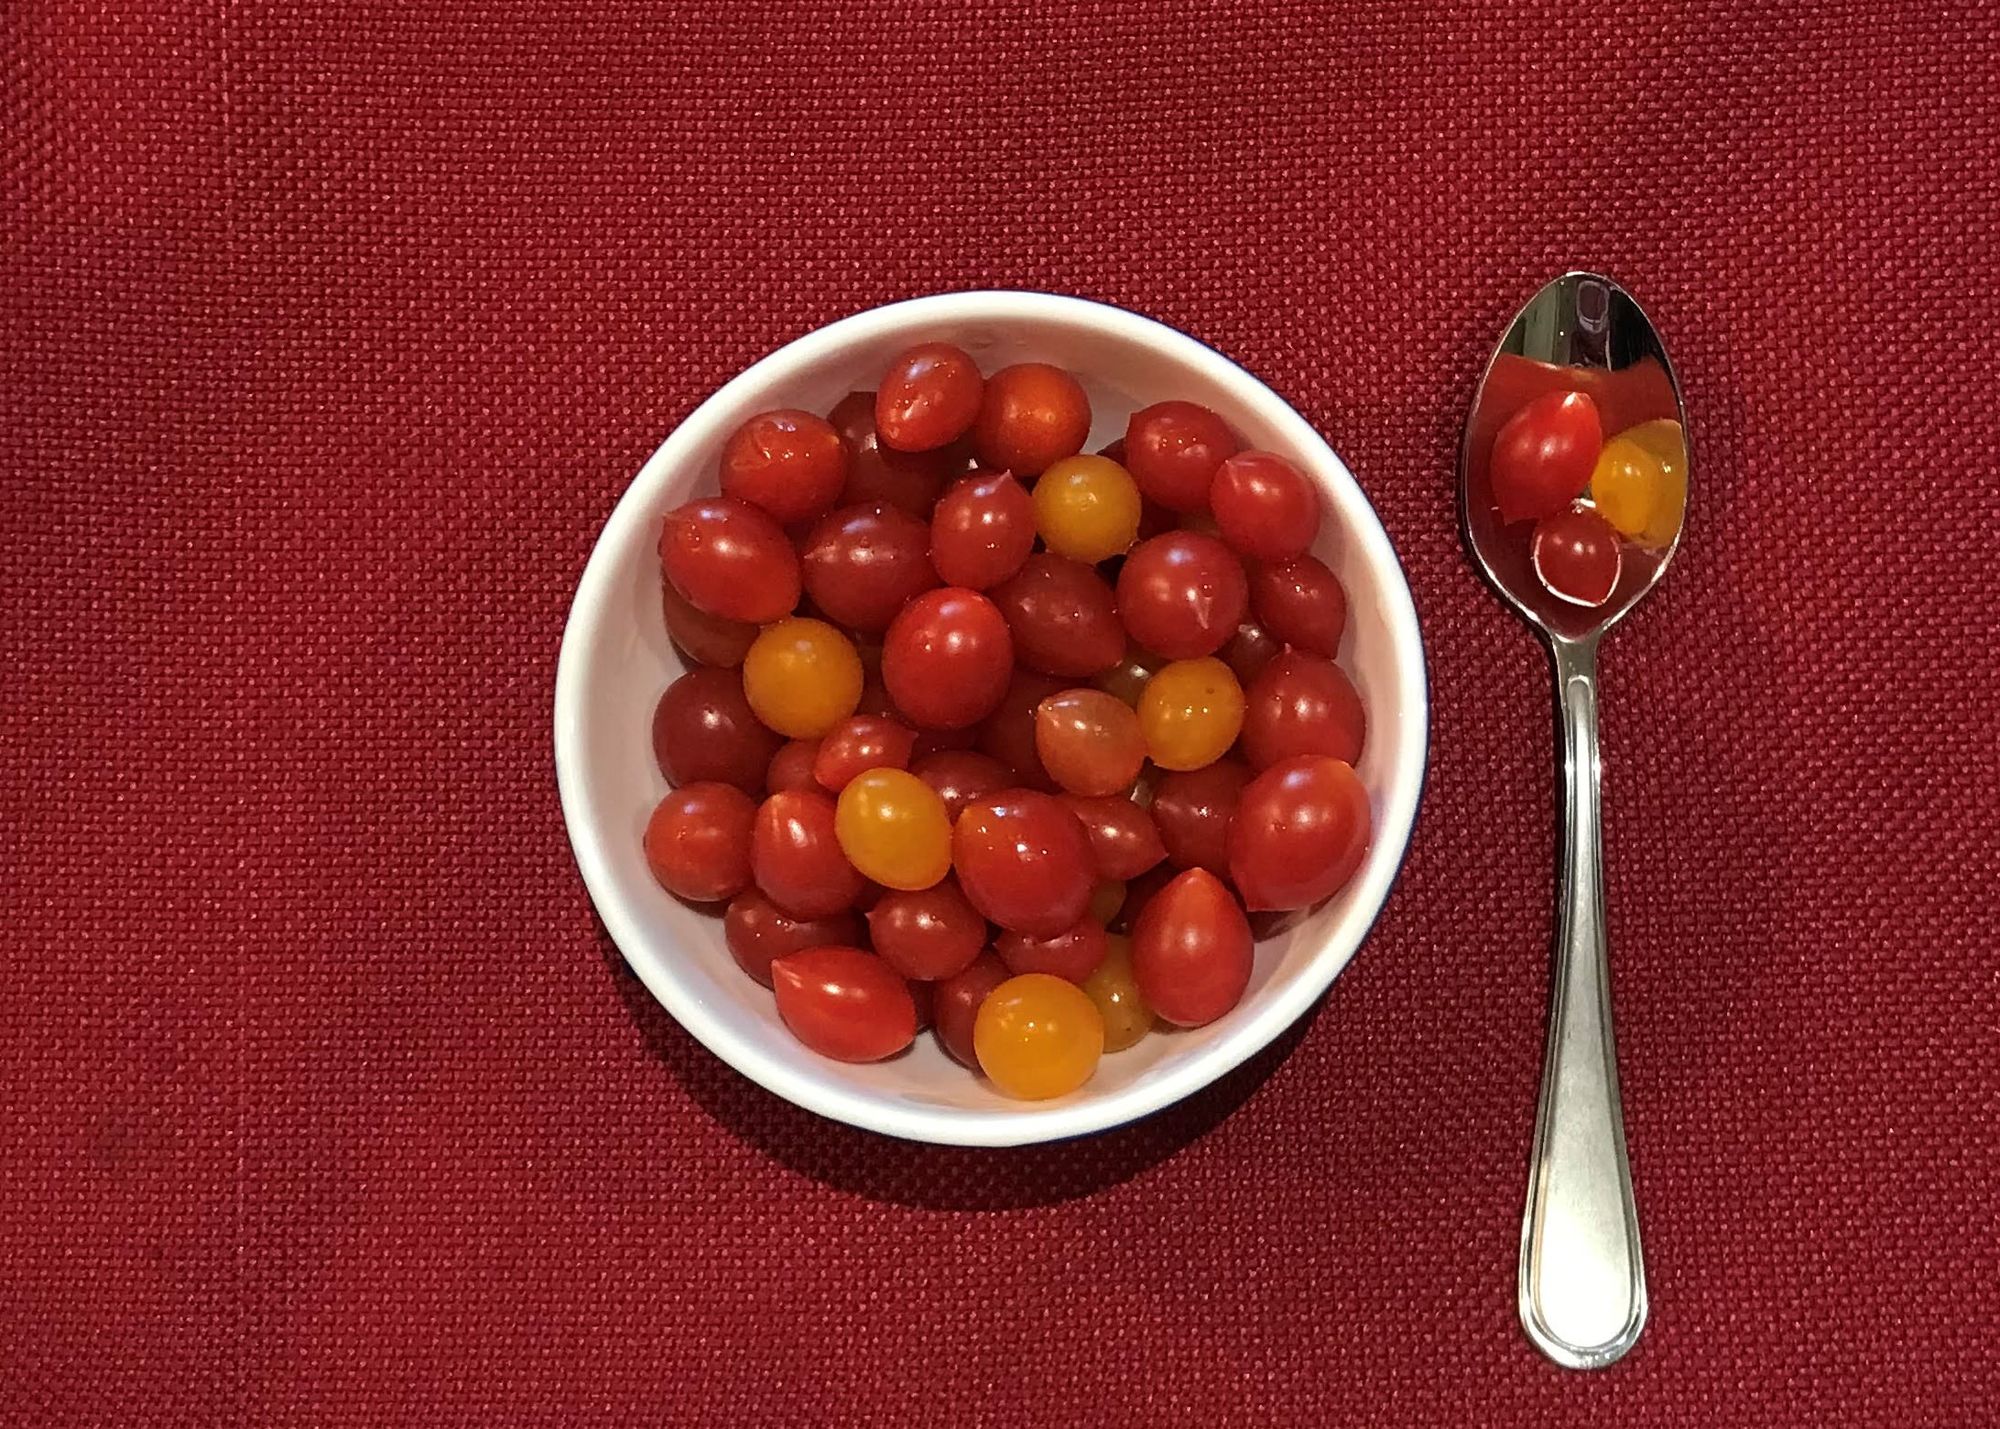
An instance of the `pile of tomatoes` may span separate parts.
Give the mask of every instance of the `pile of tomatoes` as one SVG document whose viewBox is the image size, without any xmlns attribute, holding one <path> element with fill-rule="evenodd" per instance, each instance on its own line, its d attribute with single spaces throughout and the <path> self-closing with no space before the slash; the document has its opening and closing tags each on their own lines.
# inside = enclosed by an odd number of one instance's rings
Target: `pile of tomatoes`
<svg viewBox="0 0 2000 1429">
<path fill-rule="evenodd" d="M 654 750 L 671 786 L 644 833 L 648 864 L 668 891 L 698 904 L 723 904 L 727 946 L 747 974 L 773 989 L 784 1025 L 826 1057 L 865 1062 L 897 1054 L 929 1023 L 949 1053 L 1016 1098 L 1059 1096 L 1088 1080 L 1103 1053 L 1131 1046 L 1157 1025 L 1203 1026 L 1238 1004 L 1252 975 L 1253 915 L 1308 907 L 1336 892 L 1360 865 L 1370 837 L 1369 800 L 1353 769 L 1365 739 L 1363 703 L 1335 660 L 1347 614 L 1339 580 L 1309 552 L 1321 519 L 1316 489 L 1284 456 L 1245 450 L 1213 411 L 1170 400 L 1134 412 L 1121 442 L 1085 456 L 1092 412 L 1070 373 L 1034 362 L 983 375 L 960 348 L 931 342 L 897 355 L 873 393 L 854 392 L 826 415 L 771 410 L 744 422 L 721 451 L 719 493 L 668 513 L 660 539 L 666 628 L 692 664 L 658 702 Z"/>
</svg>

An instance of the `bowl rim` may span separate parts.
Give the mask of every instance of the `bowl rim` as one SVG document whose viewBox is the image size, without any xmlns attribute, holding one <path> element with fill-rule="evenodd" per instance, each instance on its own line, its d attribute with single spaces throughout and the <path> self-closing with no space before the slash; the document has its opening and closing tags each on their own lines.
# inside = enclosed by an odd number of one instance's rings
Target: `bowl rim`
<svg viewBox="0 0 2000 1429">
<path fill-rule="evenodd" d="M 1061 1140 L 1108 1130 L 1159 1111 L 1210 1085 L 1263 1049 L 1306 1013 L 1346 967 L 1376 924 L 1405 862 L 1426 779 L 1430 738 L 1427 657 L 1407 575 L 1382 523 L 1344 460 L 1287 400 L 1228 356 L 1176 328 L 1125 309 L 1079 297 L 1023 290 L 973 289 L 900 300 L 837 319 L 780 346 L 721 385 L 677 424 L 627 484 L 593 544 L 565 622 L 554 683 L 554 759 L 565 828 L 591 903 L 628 965 L 669 1015 L 722 1061 L 775 1095 L 829 1119 L 903 1139 L 949 1145 L 1010 1146 Z M 1089 328 L 1167 352 L 1266 417 L 1307 465 L 1330 472 L 1341 525 L 1356 554 L 1383 576 L 1383 609 L 1393 647 L 1412 651 L 1415 659 L 1399 660 L 1395 698 L 1410 737 L 1387 779 L 1382 823 L 1346 920 L 1349 927 L 1245 1020 L 1183 1063 L 1100 1097 L 984 1113 L 934 1106 L 898 1106 L 831 1080 L 801 1075 L 711 1017 L 700 1000 L 680 986 L 622 898 L 588 814 L 582 742 L 588 694 L 584 674 L 589 637 L 611 606 L 622 568 L 612 553 L 634 524 L 652 521 L 661 477 L 721 430 L 741 397 L 831 353 L 919 323 L 1003 322 L 1022 318 Z"/>
</svg>

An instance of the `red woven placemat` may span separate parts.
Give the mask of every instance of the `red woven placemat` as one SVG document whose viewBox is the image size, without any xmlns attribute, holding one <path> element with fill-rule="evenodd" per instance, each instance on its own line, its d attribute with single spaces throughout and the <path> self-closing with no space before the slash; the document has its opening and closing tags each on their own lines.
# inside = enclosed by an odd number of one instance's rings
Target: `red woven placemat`
<svg viewBox="0 0 2000 1429">
<path fill-rule="evenodd" d="M 2000 223 L 2000 23 L 1992 6 L 1788 5 L 950 5 L 173 4 L 22 0 L 5 8 L 0 753 L 6 988 L 0 1000 L 0 1417 L 17 1424 L 1966 1424 L 1991 1421 L 1996 1385 L 1996 829 L 1993 396 L 2000 379 L 1985 300 Z M 616 966 L 569 860 L 551 780 L 552 661 L 573 581 L 615 495 L 673 422 L 745 362 L 820 322 L 896 296 L 993 284 L 1069 290 L 1153 313 L 1240 357 L 1326 430 L 1370 491 L 1407 563 L 1434 660 L 1434 766 L 1409 866 L 1375 936 L 1302 1031 L 1197 1102 L 1094 1142 L 1004 1154 L 918 1148 L 847 1132 L 775 1102 L 699 1051 Z M 1582 263 L 1618 274 L 1666 328 L 1697 427 L 1696 488 L 1684 554 L 1605 654 L 1609 890 L 1625 1088 L 1655 1313 L 1636 1355 L 1597 1378 L 1547 1367 L 1516 1329 L 1512 1282 L 1550 936 L 1552 735 L 1542 655 L 1468 572 L 1453 530 L 1454 441 L 1478 363 L 1513 306 L 1553 271 Z"/>
</svg>

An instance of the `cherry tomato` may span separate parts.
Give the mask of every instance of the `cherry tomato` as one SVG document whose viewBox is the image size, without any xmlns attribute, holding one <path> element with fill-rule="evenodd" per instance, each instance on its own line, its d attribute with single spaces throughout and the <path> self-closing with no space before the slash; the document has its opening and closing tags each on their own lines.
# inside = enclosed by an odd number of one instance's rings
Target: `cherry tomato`
<svg viewBox="0 0 2000 1429">
<path fill-rule="evenodd" d="M 686 672 L 667 687 L 657 704 L 652 727 L 653 745 L 659 765 L 670 783 L 679 785 L 708 779 L 731 784 L 753 795 L 763 791 L 767 768 L 782 742 L 756 718 L 735 671 L 699 668 Z"/>
<path fill-rule="evenodd" d="M 1113 933 L 1128 933 L 1151 900 L 1183 871 L 1169 862 L 1163 862 L 1127 884 L 1126 898 L 1115 918 L 1107 921 L 1107 926 Z"/>
<path fill-rule="evenodd" d="M 797 556 L 781 528 L 769 514 L 745 501 L 722 497 L 689 502 L 666 515 L 658 548 L 666 578 L 698 610 L 730 620 L 761 624 L 783 618 L 798 604 L 801 587 Z"/>
<path fill-rule="evenodd" d="M 1089 434 L 1091 414 L 1087 396 L 1073 375 L 1050 364 L 1030 362 L 1003 367 L 986 380 L 982 401 L 972 433 L 973 447 L 982 465 L 1028 477 L 1036 476 L 1061 459 L 1080 452 Z"/>
<path fill-rule="evenodd" d="M 1666 478 L 1661 464 L 1645 446 L 1622 434 L 1606 440 L 1591 474 L 1588 493 L 1597 513 L 1626 537 L 1638 538 L 1652 524 L 1657 506 L 1665 495 Z"/>
<path fill-rule="evenodd" d="M 1287 561 L 1260 565 L 1250 576 L 1250 599 L 1254 615 L 1275 640 L 1329 660 L 1336 657 L 1346 621 L 1347 601 L 1343 587 L 1331 570 L 1314 556 L 1302 555 Z"/>
<path fill-rule="evenodd" d="M 837 794 L 853 777 L 871 768 L 908 768 L 915 740 L 914 732 L 891 718 L 873 715 L 855 715 L 836 726 L 822 739 L 814 767 L 815 778 L 821 786 Z"/>
<path fill-rule="evenodd" d="M 664 624 L 673 643 L 693 661 L 713 667 L 730 668 L 739 667 L 757 633 L 755 624 L 725 619 L 700 610 L 663 578 L 662 583 Z"/>
<path fill-rule="evenodd" d="M 1330 660 L 1291 649 L 1271 662 L 1247 690 L 1242 732 L 1244 753 L 1252 770 L 1261 770 L 1283 759 L 1304 754 L 1324 754 L 1351 763 L 1357 762 L 1365 742 L 1366 718 L 1360 698 L 1345 673 Z"/>
<path fill-rule="evenodd" d="M 1097 687 L 1115 696 L 1125 703 L 1136 708 L 1145 685 L 1165 662 L 1162 658 L 1133 645 L 1128 645 L 1124 658 L 1118 663 L 1098 676 L 1095 681 Z"/>
<path fill-rule="evenodd" d="M 860 921 L 850 909 L 820 919 L 798 919 L 785 912 L 762 891 L 752 886 L 739 893 L 729 904 L 724 919 L 725 942 L 732 956 L 745 973 L 766 987 L 772 986 L 771 961 L 806 948 L 830 944 L 851 945 L 860 940 Z"/>
<path fill-rule="evenodd" d="M 1542 584 L 1561 599 L 1587 607 L 1600 606 L 1613 594 L 1623 565 L 1618 532 L 1604 518 L 1588 508 L 1578 507 L 1539 519 L 1531 536 L 1531 562 Z"/>
<path fill-rule="evenodd" d="M 1105 959 L 1080 985 L 1098 1008 L 1105 1030 L 1104 1051 L 1109 1052 L 1121 1051 L 1139 1042 L 1155 1025 L 1155 1016 L 1139 987 L 1132 965 L 1132 946 L 1130 937 L 1112 934 L 1108 939 Z"/>
<path fill-rule="evenodd" d="M 1077 795 L 1113 795 L 1127 790 L 1140 772 L 1148 752 L 1137 713 L 1115 697 L 1097 689 L 1069 689 L 1042 700 L 1036 711 L 1036 748 L 1044 768 L 1061 788 Z"/>
<path fill-rule="evenodd" d="M 1001 1093 L 1018 1099 L 1037 1100 L 1064 1095 L 1082 1086 L 1091 1077 L 1103 1052 L 1105 1034 L 1101 1016 L 1092 1000 L 1075 984 L 1053 976 L 1033 973 L 1008 979 L 986 997 L 975 1020 L 974 1041 L 980 1067 Z"/>
<path fill-rule="evenodd" d="M 1112 589 L 1090 565 L 1047 552 L 1029 556 L 1018 573 L 993 590 L 993 598 L 1006 618 L 1019 662 L 1036 671 L 1068 678 L 1087 678 L 1112 668 L 1123 656 L 1127 642 Z"/>
<path fill-rule="evenodd" d="M 1152 811 L 1122 796 L 1088 797 L 1066 794 L 1059 796 L 1084 825 L 1091 846 L 1095 868 L 1101 878 L 1123 882 L 1136 877 L 1158 863 L 1168 853 Z"/>
<path fill-rule="evenodd" d="M 1162 779 L 1155 793 L 1151 813 L 1168 859 L 1178 868 L 1204 868 L 1219 877 L 1229 877 L 1228 833 L 1242 793 L 1253 777 L 1249 768 L 1231 757 L 1193 771 L 1170 773 Z"/>
<path fill-rule="evenodd" d="M 989 924 L 968 902 L 955 883 L 947 879 L 926 890 L 888 892 L 868 912 L 867 919 L 874 950 L 897 972 L 906 978 L 930 981 L 954 977 L 970 966 L 986 945 Z"/>
<path fill-rule="evenodd" d="M 882 444 L 901 451 L 918 452 L 940 449 L 969 431 L 980 411 L 984 384 L 975 361 L 961 349 L 943 342 L 918 344 L 891 360 L 878 389 L 875 410 L 876 429 Z"/>
<path fill-rule="evenodd" d="M 1216 471 L 1209 501 L 1221 534 L 1228 544 L 1244 555 L 1267 561 L 1280 561 L 1306 553 L 1317 536 L 1321 515 L 1318 492 L 1304 472 L 1286 458 L 1270 452 L 1248 451 L 1227 458 Z"/>
<path fill-rule="evenodd" d="M 893 505 L 845 506 L 826 515 L 810 530 L 802 550 L 803 589 L 830 620 L 854 630 L 873 634 L 885 630 L 910 599 L 939 585 L 929 557 L 930 531 L 923 521 Z"/>
<path fill-rule="evenodd" d="M 778 1011 L 787 1028 L 814 1053 L 844 1062 L 870 1062 L 884 1059 L 906 1048 L 916 1035 L 916 1009 L 906 984 L 880 959 L 857 948 L 829 944 L 776 958 L 771 967 Z"/>
<path fill-rule="evenodd" d="M 980 725 L 978 749 L 1013 771 L 1009 784 L 1023 784 L 1037 789 L 1052 790 L 1056 785 L 1040 759 L 1037 738 L 1037 711 L 1041 702 L 1067 688 L 1065 681 L 1017 667 L 999 707 Z"/>
<path fill-rule="evenodd" d="M 847 477 L 848 455 L 841 436 L 828 421 L 809 412 L 783 408 L 754 415 L 731 435 L 721 453 L 719 485 L 723 496 L 745 500 L 765 510 L 783 525 L 801 522 L 825 512 L 839 497 Z"/>
<path fill-rule="evenodd" d="M 947 587 L 923 594 L 908 604 L 890 626 L 884 648 L 883 677 L 893 703 L 912 723 L 929 728 L 962 729 L 977 723 L 993 712 L 1006 693 L 1013 666 L 1013 646 L 1007 622 L 994 602 L 975 590 Z"/>
<path fill-rule="evenodd" d="M 1107 926 L 1122 910 L 1126 895 L 1126 886 L 1124 882 L 1115 880 L 1107 880 L 1098 882 L 1093 889 L 1087 916 L 1098 923 Z"/>
<path fill-rule="evenodd" d="M 1032 552 L 1035 536 L 1034 504 L 1026 490 L 1010 474 L 975 473 L 956 482 L 939 500 L 930 520 L 930 560 L 939 577 L 948 584 L 986 591 L 1013 576 Z"/>
<path fill-rule="evenodd" d="M 1638 541 L 1650 549 L 1661 549 L 1671 545 L 1678 534 L 1683 520 L 1687 493 L 1687 456 L 1684 433 L 1679 422 L 1671 419 L 1658 419 L 1644 422 L 1626 429 L 1619 436 L 1640 447 L 1658 464 L 1661 472 L 1661 484 L 1652 515 L 1644 529 L 1637 534 Z"/>
<path fill-rule="evenodd" d="M 1211 657 L 1193 660 L 1178 660 L 1162 668 L 1146 686 L 1137 712 L 1149 757 L 1164 770 L 1192 770 L 1210 764 L 1227 752 L 1245 725 L 1245 695 L 1230 668 L 1219 659 Z"/>
<path fill-rule="evenodd" d="M 1126 552 L 1136 538 L 1141 512 L 1140 494 L 1130 475 L 1116 463 L 1098 456 L 1072 456 L 1052 464 L 1034 486 L 1032 497 L 1036 527 L 1048 550 L 1089 564 Z"/>
<path fill-rule="evenodd" d="M 945 750 L 926 755 L 912 763 L 911 770 L 937 792 L 944 803 L 949 817 L 955 821 L 968 801 L 1013 785 L 1016 777 L 1012 770 L 995 757 L 972 750 Z"/>
<path fill-rule="evenodd" d="M 756 886 L 786 912 L 800 919 L 824 918 L 851 907 L 862 891 L 863 879 L 843 853 L 836 831 L 835 801 L 820 792 L 793 791 L 770 795 L 758 809 L 753 825 L 750 851 L 752 874 Z"/>
<path fill-rule="evenodd" d="M 918 777 L 900 769 L 872 769 L 850 780 L 839 796 L 836 825 L 839 845 L 851 863 L 868 878 L 891 889 L 916 890 L 936 885 L 950 870 L 952 857 L 951 822 L 938 795 Z"/>
<path fill-rule="evenodd" d="M 744 691 L 759 720 L 778 733 L 794 739 L 817 739 L 855 711 L 861 695 L 864 674 L 854 645 L 836 628 L 820 620 L 796 617 L 779 620 L 763 629 L 747 656 L 743 670 Z"/>
<path fill-rule="evenodd" d="M 1228 641 L 1246 615 L 1249 588 L 1241 561 L 1226 545 L 1212 537 L 1193 532 L 1178 532 L 1156 537 L 1137 546 L 1126 559 L 1117 579 L 1117 609 L 1126 630 L 1139 645 L 1171 660 L 1212 655 Z"/>
<path fill-rule="evenodd" d="M 816 791 L 820 789 L 814 770 L 821 741 L 791 740 L 781 746 L 770 762 L 765 779 L 765 787 L 772 793 L 788 791 Z"/>
<path fill-rule="evenodd" d="M 1079 984 L 1102 963 L 1107 949 L 1106 933 L 1101 921 L 1085 916 L 1071 927 L 1049 938 L 1034 938 L 1016 931 L 1004 931 L 995 942 L 995 951 L 1013 974 L 1046 973 Z"/>
<path fill-rule="evenodd" d="M 963 469 L 965 453 L 955 445 L 923 453 L 900 452 L 882 445 L 876 433 L 874 414 L 876 393 L 852 392 L 829 413 L 829 421 L 840 433 L 849 453 L 848 475 L 839 500 L 844 505 L 887 503 L 925 520 L 951 476 Z"/>
<path fill-rule="evenodd" d="M 1493 496 L 1506 523 L 1535 519 L 1562 511 L 1584 492 L 1601 449 L 1602 432 L 1596 403 L 1582 392 L 1551 392 L 1531 400 L 1501 427 L 1494 440 L 1489 467 Z"/>
<path fill-rule="evenodd" d="M 1222 882 L 1205 869 L 1183 871 L 1147 903 L 1132 932 L 1134 974 L 1146 1001 L 1162 1019 L 1180 1026 L 1201 1026 L 1216 1020 L 1237 1005 L 1246 990 L 1252 969 L 1252 937 L 1243 909 Z"/>
<path fill-rule="evenodd" d="M 1049 794 L 1014 788 L 969 803 L 955 824 L 951 856 L 966 896 L 983 915 L 1004 928 L 1046 938 L 1074 925 L 1086 912 L 1096 876 L 1085 827 L 1067 807 Z"/>
<path fill-rule="evenodd" d="M 1304 756 L 1281 761 L 1265 770 L 1244 789 L 1229 834 L 1230 866 L 1247 908 L 1254 910 L 1299 909 L 1314 905 L 1346 884 L 1363 861 L 1370 839 L 1371 819 L 1367 793 L 1351 767 L 1337 758 Z"/>
<path fill-rule="evenodd" d="M 1247 685 L 1284 648 L 1284 644 L 1253 619 L 1247 618 L 1239 624 L 1236 632 L 1220 652 L 1220 656 L 1236 676 L 1240 685 Z M 1256 576 L 1252 576 L 1253 603 Z"/>
<path fill-rule="evenodd" d="M 671 790 L 652 813 L 643 838 L 649 869 L 667 890 L 684 899 L 703 903 L 732 898 L 750 883 L 750 841 L 756 805 L 742 790 L 720 782 L 702 781 Z"/>
<path fill-rule="evenodd" d="M 957 975 L 938 981 L 933 988 L 932 1012 L 937 1039 L 949 1055 L 969 1068 L 978 1069 L 974 1035 L 977 1013 L 988 995 L 1012 976 L 994 952 L 981 952 L 973 963 Z"/>
<path fill-rule="evenodd" d="M 1216 413 L 1190 402 L 1167 400 L 1132 413 L 1125 436 L 1125 462 L 1143 493 L 1154 501 L 1178 513 L 1206 510 L 1214 476 L 1222 461 L 1238 450 L 1238 443 Z"/>
</svg>

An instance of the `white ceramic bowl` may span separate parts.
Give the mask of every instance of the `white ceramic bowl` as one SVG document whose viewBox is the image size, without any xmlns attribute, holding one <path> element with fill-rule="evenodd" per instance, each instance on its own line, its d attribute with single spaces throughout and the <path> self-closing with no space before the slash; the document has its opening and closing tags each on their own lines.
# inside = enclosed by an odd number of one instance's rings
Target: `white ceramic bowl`
<svg viewBox="0 0 2000 1429">
<path fill-rule="evenodd" d="M 1419 630 L 1407 583 L 1383 528 L 1347 468 L 1303 418 L 1252 375 L 1189 336 L 1128 312 L 1070 297 L 1003 291 L 955 293 L 901 302 L 838 321 L 782 348 L 727 383 L 675 430 L 641 470 L 608 521 L 585 569 L 562 642 L 555 691 L 555 754 L 563 812 L 583 878 L 608 930 L 651 993 L 696 1038 L 746 1076 L 792 1102 L 838 1121 L 904 1138 L 953 1144 L 1010 1145 L 1065 1138 L 1122 1124 L 1189 1096 L 1250 1057 L 1306 1011 L 1351 958 L 1378 914 L 1405 853 L 1423 781 L 1427 739 L 1426 679 Z M 780 406 L 825 411 L 849 390 L 869 387 L 894 352 L 923 340 L 949 340 L 970 352 L 987 372 L 1020 360 L 1047 360 L 1078 374 L 1092 402 L 1091 450 L 1121 435 L 1134 407 L 1174 396 L 1213 407 L 1249 445 L 1289 455 L 1319 484 L 1326 516 L 1315 552 L 1340 575 L 1351 605 L 1342 662 L 1364 697 L 1370 728 L 1358 771 L 1372 797 L 1373 850 L 1347 889 L 1295 927 L 1257 946 L 1252 981 L 1240 1006 L 1211 1026 L 1152 1035 L 1130 1050 L 1107 1056 L 1084 1089 L 1048 1103 L 1013 1102 L 949 1059 L 928 1035 L 907 1054 L 877 1065 L 848 1065 L 817 1057 L 780 1025 L 770 992 L 743 975 L 725 949 L 721 924 L 674 900 L 653 880 L 642 852 L 642 830 L 666 786 L 652 754 L 651 717 L 659 694 L 684 668 L 662 625 L 656 544 L 664 512 L 715 487 L 718 452 L 733 428 L 757 411 Z"/>
</svg>

